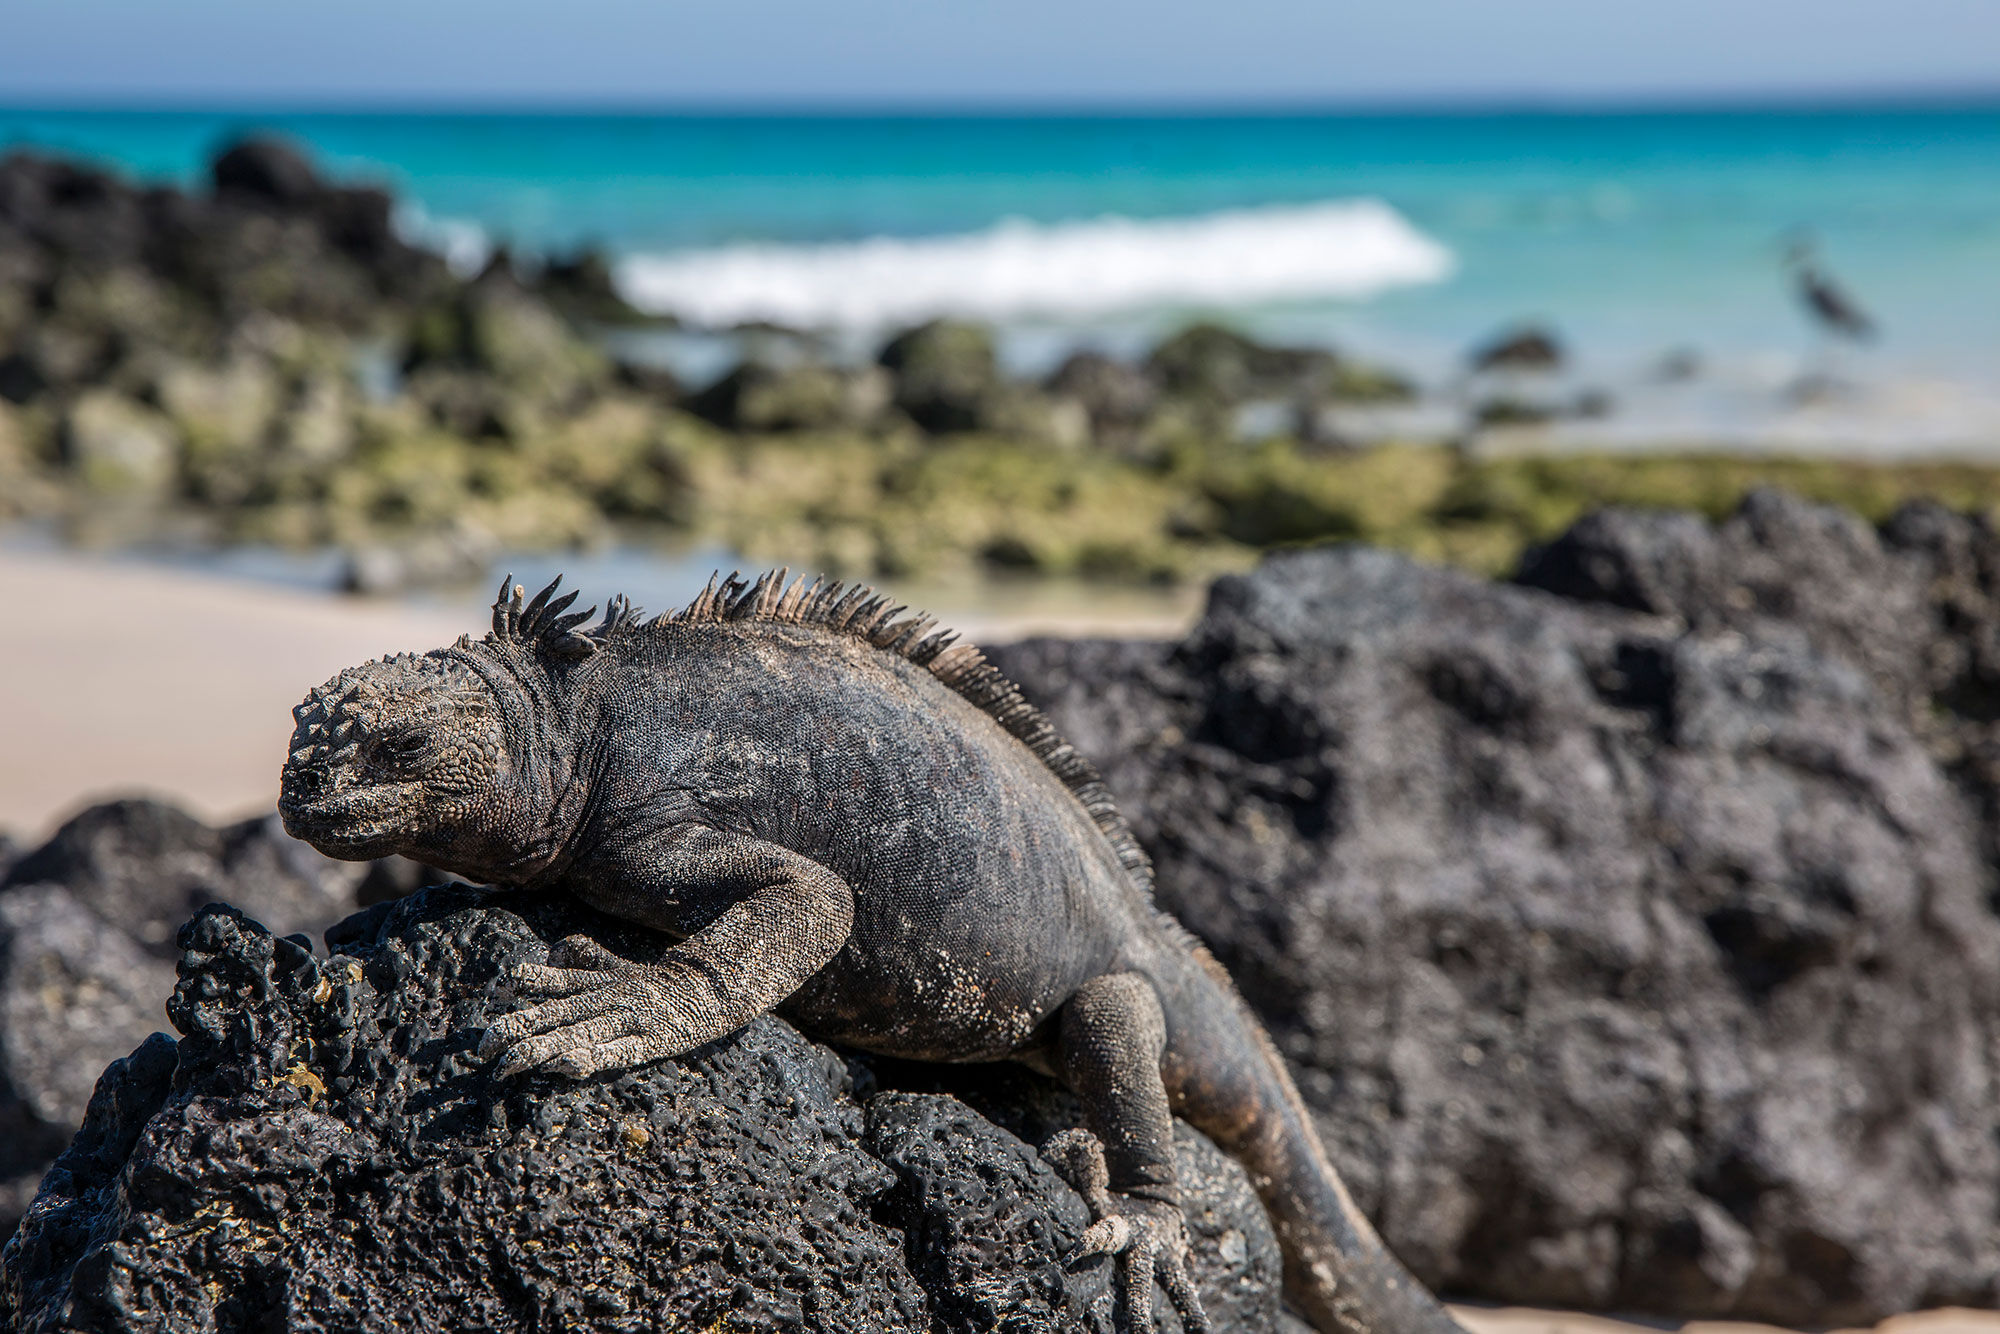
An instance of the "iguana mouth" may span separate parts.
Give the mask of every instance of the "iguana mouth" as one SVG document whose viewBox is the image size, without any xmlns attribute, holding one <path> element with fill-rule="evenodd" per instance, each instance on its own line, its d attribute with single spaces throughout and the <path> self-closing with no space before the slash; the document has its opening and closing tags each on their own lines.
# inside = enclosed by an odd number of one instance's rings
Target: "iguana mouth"
<svg viewBox="0 0 2000 1334">
<path fill-rule="evenodd" d="M 373 857 L 397 834 L 401 821 L 371 815 L 371 808 L 399 809 L 396 797 L 412 784 L 370 784 L 363 786 L 337 786 L 327 792 L 325 776 L 309 768 L 294 769 L 288 766 L 282 778 L 278 810 L 287 833 L 332 856 L 352 851 Z"/>
</svg>

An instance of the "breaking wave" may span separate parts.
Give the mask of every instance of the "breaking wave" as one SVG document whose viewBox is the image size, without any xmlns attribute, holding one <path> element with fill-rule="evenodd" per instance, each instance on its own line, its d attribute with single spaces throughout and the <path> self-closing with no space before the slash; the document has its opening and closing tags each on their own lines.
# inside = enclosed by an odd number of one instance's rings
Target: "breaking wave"
<svg viewBox="0 0 2000 1334">
<path fill-rule="evenodd" d="M 1453 254 L 1379 200 L 1361 199 L 1228 211 L 1188 218 L 1135 220 L 1117 216 L 1048 225 L 1010 219 L 976 233 L 913 239 L 879 237 L 857 242 L 808 245 L 749 244 L 629 258 L 618 268 L 619 289 L 638 308 L 716 327 L 760 319 L 800 327 L 877 326 L 946 314 L 998 319 L 1028 316 L 1076 317 L 1163 306 L 1230 306 L 1274 301 L 1366 298 L 1393 287 L 1442 281 L 1455 269 Z"/>
</svg>

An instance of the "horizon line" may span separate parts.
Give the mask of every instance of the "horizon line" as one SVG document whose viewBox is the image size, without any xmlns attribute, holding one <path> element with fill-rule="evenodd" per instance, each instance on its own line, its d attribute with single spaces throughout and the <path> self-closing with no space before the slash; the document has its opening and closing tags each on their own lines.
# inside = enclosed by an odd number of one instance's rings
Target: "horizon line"
<svg viewBox="0 0 2000 1334">
<path fill-rule="evenodd" d="M 1856 86 L 1793 90 L 1716 89 L 1613 95 L 1537 92 L 1236 99 L 1126 100 L 1063 98 L 920 99 L 806 98 L 627 99 L 355 97 L 351 95 L 205 98 L 167 94 L 109 97 L 52 96 L 0 102 L 0 115 L 62 114 L 336 116 L 432 115 L 498 119 L 511 116 L 722 119 L 842 118 L 861 119 L 1076 119 L 1269 118 L 1333 116 L 1700 114 L 1706 112 L 1976 111 L 2000 108 L 2000 82 L 1947 86 Z"/>
</svg>

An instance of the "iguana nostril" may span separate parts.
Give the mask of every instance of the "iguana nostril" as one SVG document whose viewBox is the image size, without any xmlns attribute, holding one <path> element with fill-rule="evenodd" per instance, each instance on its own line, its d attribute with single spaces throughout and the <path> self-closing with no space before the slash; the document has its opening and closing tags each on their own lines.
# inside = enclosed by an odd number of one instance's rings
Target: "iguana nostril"
<svg viewBox="0 0 2000 1334">
<path fill-rule="evenodd" d="M 283 778 L 283 788 L 287 796 L 295 800 L 310 801 L 320 796 L 325 790 L 325 775 L 321 770 L 310 767 L 289 766 Z"/>
</svg>

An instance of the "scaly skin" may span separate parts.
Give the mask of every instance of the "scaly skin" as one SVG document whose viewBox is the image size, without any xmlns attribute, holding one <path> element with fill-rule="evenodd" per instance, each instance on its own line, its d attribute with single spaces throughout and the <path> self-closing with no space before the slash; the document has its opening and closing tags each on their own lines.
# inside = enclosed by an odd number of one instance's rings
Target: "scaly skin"
<svg viewBox="0 0 2000 1334">
<path fill-rule="evenodd" d="M 1093 772 L 979 655 L 858 588 L 785 586 L 782 574 L 712 587 L 687 610 L 644 623 L 621 601 L 590 631 L 551 586 L 530 603 L 504 585 L 489 636 L 347 670 L 301 704 L 279 803 L 288 830 L 335 857 L 362 858 L 396 852 L 486 883 L 562 887 L 598 909 L 660 931 L 676 942 L 656 964 L 629 963 L 582 937 L 559 942 L 546 964 L 520 966 L 512 982 L 533 1003 L 494 1022 L 480 1047 L 506 1073 L 539 1069 L 578 1078 L 678 1055 L 774 1010 L 811 1036 L 898 1057 L 945 1062 L 1019 1060 L 1061 1076 L 1080 1096 L 1091 1136 L 1061 1135 L 1044 1150 L 1084 1196 L 1095 1218 L 1077 1253 L 1119 1255 L 1133 1327 L 1151 1325 L 1156 1278 L 1190 1331 L 1207 1328 L 1188 1271 L 1171 1121 L 1180 1114 L 1245 1163 L 1275 1222 L 1291 1301 L 1321 1329 L 1444 1334 L 1459 1328 L 1389 1254 L 1347 1197 L 1270 1042 L 1212 959 L 1151 901 L 1150 868 Z"/>
</svg>

